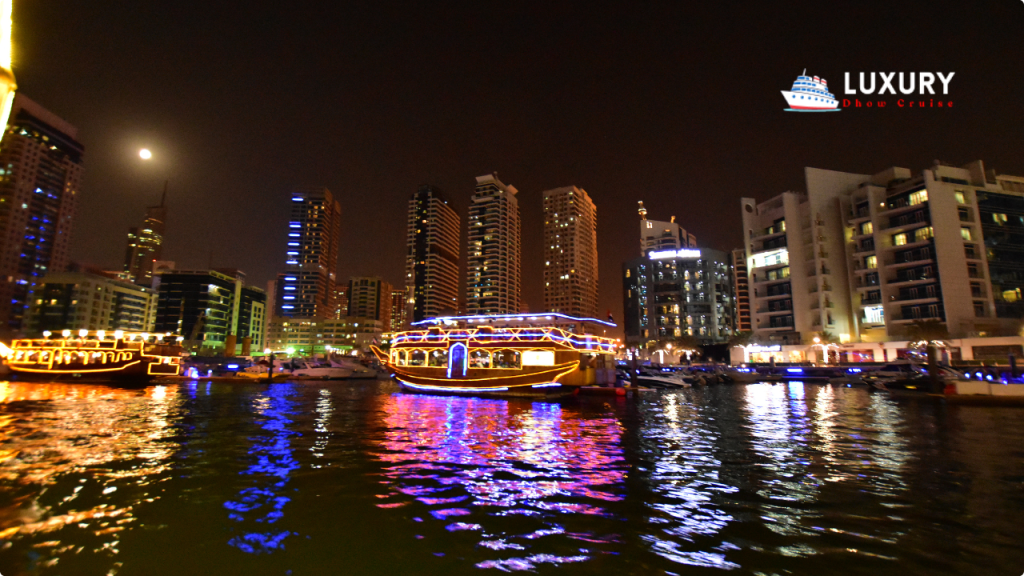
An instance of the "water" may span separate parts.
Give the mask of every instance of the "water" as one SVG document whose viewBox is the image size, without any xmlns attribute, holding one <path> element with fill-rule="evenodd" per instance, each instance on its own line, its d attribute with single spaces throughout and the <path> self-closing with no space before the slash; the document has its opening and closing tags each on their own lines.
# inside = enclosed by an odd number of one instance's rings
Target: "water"
<svg viewBox="0 0 1024 576">
<path fill-rule="evenodd" d="M 643 394 L 639 400 L 592 396 L 553 403 L 405 395 L 388 382 L 237 384 L 196 383 L 132 390 L 83 385 L 0 383 L 0 574 L 433 574 L 513 572 L 615 574 L 1020 574 L 1024 566 L 1024 410 L 902 402 L 863 390 L 796 384 L 729 386 Z"/>
</svg>

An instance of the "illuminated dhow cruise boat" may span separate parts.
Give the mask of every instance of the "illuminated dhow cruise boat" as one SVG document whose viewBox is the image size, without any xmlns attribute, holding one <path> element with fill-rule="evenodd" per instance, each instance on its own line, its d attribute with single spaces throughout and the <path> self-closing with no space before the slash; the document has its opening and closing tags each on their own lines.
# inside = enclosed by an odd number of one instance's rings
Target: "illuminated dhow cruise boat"
<svg viewBox="0 0 1024 576">
<path fill-rule="evenodd" d="M 812 77 L 806 76 L 806 69 L 795 81 L 790 91 L 781 91 L 791 110 L 798 111 L 838 111 L 838 101 L 828 89 L 826 80 L 816 76 Z"/>
<path fill-rule="evenodd" d="M 154 378 L 179 375 L 182 348 L 174 336 L 159 334 L 96 331 L 80 330 L 74 334 L 69 330 L 64 330 L 58 338 L 46 331 L 42 339 L 22 339 L 13 341 L 9 348 L 0 343 L 0 355 L 4 356 L 11 371 L 18 380 L 75 381 L 117 381 L 145 383 Z"/>
<path fill-rule="evenodd" d="M 581 386 L 610 385 L 615 382 L 615 360 L 616 340 L 591 334 L 589 331 L 614 327 L 612 323 L 590 318 L 576 318 L 556 313 L 442 317 L 412 323 L 422 329 L 395 333 L 388 352 L 372 347 L 379 360 L 406 391 L 432 393 L 513 396 L 554 396 L 576 393 Z"/>
</svg>

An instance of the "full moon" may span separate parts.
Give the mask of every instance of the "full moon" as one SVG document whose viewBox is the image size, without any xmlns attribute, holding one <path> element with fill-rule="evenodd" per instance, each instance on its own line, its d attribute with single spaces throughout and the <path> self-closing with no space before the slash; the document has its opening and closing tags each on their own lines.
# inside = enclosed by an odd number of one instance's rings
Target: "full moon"
<svg viewBox="0 0 1024 576">
<path fill-rule="evenodd" d="M 139 155 L 142 159 L 147 160 L 151 158 L 152 154 L 150 150 L 144 148 L 139 151 Z"/>
</svg>

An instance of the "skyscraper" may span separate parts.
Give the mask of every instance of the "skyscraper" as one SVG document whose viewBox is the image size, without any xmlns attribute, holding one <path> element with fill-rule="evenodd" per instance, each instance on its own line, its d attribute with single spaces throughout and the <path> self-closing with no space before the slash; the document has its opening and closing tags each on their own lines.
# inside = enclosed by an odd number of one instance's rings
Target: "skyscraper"
<svg viewBox="0 0 1024 576">
<path fill-rule="evenodd" d="M 349 280 L 348 291 L 348 316 L 353 317 L 370 318 L 382 321 L 385 330 L 389 329 L 392 305 L 391 299 L 393 290 L 391 284 L 378 277 L 354 277 Z"/>
<path fill-rule="evenodd" d="M 430 185 L 421 185 L 408 203 L 406 274 L 406 289 L 412 296 L 412 322 L 441 315 L 446 311 L 453 311 L 457 309 L 460 223 L 458 215 L 440 190 Z"/>
<path fill-rule="evenodd" d="M 647 219 L 647 211 L 641 200 L 638 211 L 640 215 L 641 251 L 642 255 L 646 256 L 653 251 L 677 250 L 684 248 L 697 248 L 696 236 L 690 234 L 677 223 L 674 216 L 667 222 Z"/>
<path fill-rule="evenodd" d="M 13 333 L 21 329 L 30 294 L 40 278 L 46 274 L 65 271 L 69 260 L 69 243 L 82 173 L 83 147 L 76 139 L 78 129 L 19 93 L 15 98 L 10 122 L 0 147 L 0 333 Z"/>
<path fill-rule="evenodd" d="M 596 237 L 596 207 L 585 191 L 575 186 L 567 186 L 543 192 L 545 265 L 544 272 L 544 305 L 546 311 L 566 313 L 571 316 L 593 318 L 597 317 L 598 283 L 598 269 Z"/>
<path fill-rule="evenodd" d="M 302 188 L 293 192 L 286 255 L 286 271 L 278 276 L 275 298 L 275 314 L 290 317 L 328 318 L 334 316 L 336 309 L 334 300 L 340 233 L 340 205 L 325 187 Z"/>
<path fill-rule="evenodd" d="M 476 177 L 477 183 L 469 208 L 468 229 L 467 311 L 470 315 L 520 313 L 520 219 L 515 187 L 503 184 L 494 173 Z"/>
<path fill-rule="evenodd" d="M 392 332 L 400 331 L 405 327 L 408 322 L 407 307 L 407 302 L 408 298 L 405 290 L 392 290 L 391 297 L 391 307 L 390 326 L 384 327 Z"/>
<path fill-rule="evenodd" d="M 129 229 L 128 240 L 124 269 L 125 279 L 141 286 L 152 287 L 153 283 L 153 263 L 161 259 L 163 239 L 167 213 L 165 205 L 167 189 L 165 185 L 160 205 L 147 208 L 145 218 L 141 227 L 133 227 Z"/>
</svg>

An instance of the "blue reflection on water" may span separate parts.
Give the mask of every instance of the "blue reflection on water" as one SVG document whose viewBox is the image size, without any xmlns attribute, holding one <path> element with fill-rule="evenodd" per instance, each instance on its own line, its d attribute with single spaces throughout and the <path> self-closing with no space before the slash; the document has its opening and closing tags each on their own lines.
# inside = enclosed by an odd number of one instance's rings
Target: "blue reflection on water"
<svg viewBox="0 0 1024 576">
<path fill-rule="evenodd" d="M 288 417 L 296 414 L 296 403 L 290 398 L 296 393 L 295 386 L 290 383 L 277 383 L 271 385 L 266 393 L 254 399 L 254 410 L 261 429 L 266 433 L 249 438 L 254 443 L 248 453 L 255 458 L 254 462 L 240 474 L 251 476 L 254 485 L 241 491 L 236 499 L 224 503 L 224 507 L 231 511 L 228 518 L 240 522 L 248 520 L 266 524 L 274 524 L 284 516 L 283 508 L 291 499 L 282 494 L 291 473 L 301 466 L 292 454 L 291 438 L 300 435 L 288 428 L 294 422 Z M 298 534 L 286 530 L 274 531 L 248 531 L 231 539 L 228 544 L 252 554 L 268 553 L 284 548 L 284 541 L 288 536 Z"/>
<path fill-rule="evenodd" d="M 573 563 L 588 559 L 592 553 L 581 544 L 617 542 L 618 537 L 595 534 L 600 528 L 617 528 L 615 515 L 603 505 L 623 500 L 625 467 L 621 446 L 622 426 L 616 417 L 598 415 L 584 418 L 581 414 L 554 403 L 446 397 L 394 395 L 384 403 L 385 437 L 379 457 L 386 465 L 382 482 L 389 488 L 376 506 L 386 509 L 428 505 L 428 519 L 444 522 L 447 533 L 479 534 L 478 551 L 531 550 L 528 556 L 482 560 L 474 564 L 480 568 L 495 568 L 503 571 L 536 569 L 539 565 Z M 608 519 L 611 524 L 598 524 L 598 519 Z"/>
</svg>

